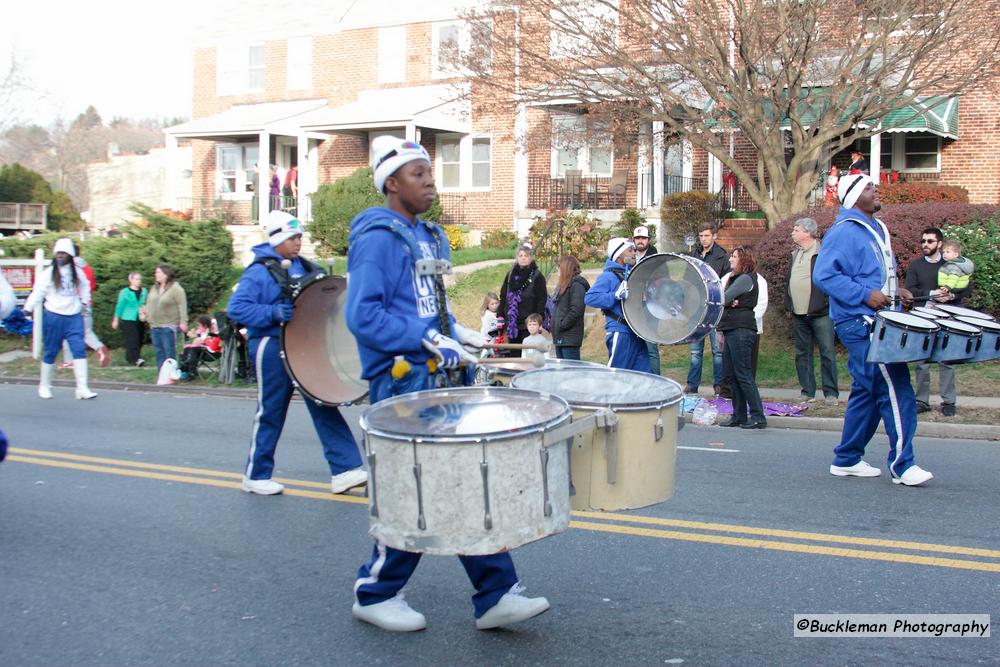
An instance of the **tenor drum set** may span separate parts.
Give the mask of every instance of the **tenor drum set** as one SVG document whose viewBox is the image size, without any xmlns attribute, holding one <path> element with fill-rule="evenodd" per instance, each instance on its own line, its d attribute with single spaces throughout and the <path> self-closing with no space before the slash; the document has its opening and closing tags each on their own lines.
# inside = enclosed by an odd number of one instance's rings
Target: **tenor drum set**
<svg viewBox="0 0 1000 667">
<path fill-rule="evenodd" d="M 1000 358 L 1000 326 L 991 315 L 964 307 L 947 304 L 934 304 L 915 308 L 908 312 L 885 310 L 876 313 L 872 325 L 872 337 L 867 358 L 868 363 L 896 363 L 919 362 L 968 363 L 988 361 Z"/>
</svg>

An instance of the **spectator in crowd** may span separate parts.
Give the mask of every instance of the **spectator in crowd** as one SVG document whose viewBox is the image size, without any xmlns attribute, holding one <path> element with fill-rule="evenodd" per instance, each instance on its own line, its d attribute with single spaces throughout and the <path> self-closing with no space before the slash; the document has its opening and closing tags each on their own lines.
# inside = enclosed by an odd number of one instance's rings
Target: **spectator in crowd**
<svg viewBox="0 0 1000 667">
<path fill-rule="evenodd" d="M 548 296 L 545 279 L 541 274 L 534 260 L 531 246 L 521 245 L 517 250 L 515 264 L 505 277 L 500 292 L 499 316 L 504 318 L 508 343 L 521 343 L 527 335 L 525 318 L 532 313 L 544 313 Z M 514 351 L 513 356 L 521 356 L 520 351 Z"/>
<path fill-rule="evenodd" d="M 869 174 L 869 169 L 867 161 L 862 153 L 857 150 L 851 151 L 851 157 L 852 161 L 849 167 L 849 175 L 860 174 Z"/>
<path fill-rule="evenodd" d="M 634 333 L 625 320 L 622 309 L 622 302 L 630 296 L 627 284 L 628 271 L 634 265 L 634 250 L 632 241 L 626 238 L 618 237 L 609 240 L 607 249 L 608 257 L 602 273 L 585 295 L 585 304 L 595 308 L 600 308 L 605 317 L 605 341 L 609 356 L 608 367 L 619 368 L 646 372 L 650 372 L 648 354 L 644 340 Z"/>
<path fill-rule="evenodd" d="M 148 294 L 148 290 L 142 286 L 142 277 L 140 272 L 131 272 L 128 276 L 128 286 L 122 289 L 119 293 L 113 318 L 111 324 L 112 329 L 121 330 L 125 349 L 126 361 L 131 365 L 141 367 L 145 363 L 141 356 L 141 349 L 145 331 L 146 310 L 145 306 Z"/>
<path fill-rule="evenodd" d="M 281 182 L 278 173 L 278 167 L 275 163 L 270 165 L 269 195 L 271 198 L 272 204 L 272 208 L 278 208 L 279 198 L 281 194 Z"/>
<path fill-rule="evenodd" d="M 784 309 L 792 317 L 796 368 L 803 401 L 814 401 L 816 392 L 813 350 L 814 342 L 819 347 L 822 390 L 827 403 L 837 404 L 839 397 L 836 355 L 833 324 L 829 316 L 829 302 L 827 296 L 819 289 L 813 286 L 812 277 L 821 244 L 817 237 L 817 222 L 811 218 L 801 218 L 794 223 L 791 237 L 796 247 L 791 253 L 784 294 Z"/>
<path fill-rule="evenodd" d="M 76 399 L 91 399 L 97 396 L 88 386 L 88 370 L 84 338 L 83 307 L 91 301 L 90 284 L 83 272 L 74 262 L 75 247 L 69 238 L 61 238 L 54 244 L 51 268 L 41 272 L 25 304 L 25 311 L 30 315 L 40 303 L 44 311 L 42 326 L 44 345 L 44 354 L 40 370 L 39 396 L 44 399 L 52 399 L 51 382 L 54 370 L 54 363 L 63 342 L 68 340 L 73 356 L 73 369 L 76 380 Z"/>
<path fill-rule="evenodd" d="M 534 358 L 544 361 L 548 354 L 551 344 L 550 340 L 543 334 L 543 318 L 541 314 L 533 313 L 526 318 L 526 325 L 529 335 L 524 339 L 523 344 L 530 346 L 535 349 L 524 350 L 522 356 L 530 359 Z"/>
<path fill-rule="evenodd" d="M 938 281 L 940 285 L 948 288 L 953 296 L 951 301 L 956 304 L 961 302 L 970 287 L 971 278 L 974 270 L 974 263 L 961 255 L 961 245 L 959 241 L 952 239 L 947 239 L 942 242 L 941 247 L 943 262 L 939 272 Z"/>
<path fill-rule="evenodd" d="M 638 226 L 633 233 L 633 240 L 636 264 L 649 255 L 657 254 L 657 249 L 650 241 L 648 226 Z M 650 369 L 653 374 L 660 375 L 660 357 L 658 344 L 646 340 L 647 351 L 649 357 Z"/>
<path fill-rule="evenodd" d="M 562 256 L 558 261 L 559 278 L 553 299 L 554 309 L 552 320 L 552 335 L 557 359 L 579 360 L 584 333 L 585 296 L 591 285 L 581 274 L 580 264 L 574 256 Z"/>
<path fill-rule="evenodd" d="M 720 278 L 731 271 L 729 255 L 716 241 L 718 234 L 715 226 L 710 223 L 702 223 L 698 228 L 698 239 L 699 245 L 691 254 L 696 258 L 708 264 Z M 705 338 L 690 344 L 690 364 L 684 393 L 697 394 L 701 379 Z M 716 332 L 712 330 L 706 337 L 710 344 L 713 361 L 713 388 L 716 396 L 720 396 L 721 388 L 723 359 Z"/>
<path fill-rule="evenodd" d="M 936 227 L 926 227 L 921 234 L 921 244 L 922 256 L 912 261 L 907 268 L 904 287 L 912 293 L 915 300 L 932 300 L 943 303 L 950 302 L 954 297 L 954 293 L 948 288 L 939 285 L 940 269 L 943 260 L 941 250 L 943 239 L 942 231 Z M 956 402 L 957 398 L 954 365 L 938 361 L 939 379 L 939 389 L 942 401 L 941 410 L 943 415 L 953 417 L 956 413 Z M 915 364 L 917 414 L 930 411 L 930 364 L 924 361 Z"/>
<path fill-rule="evenodd" d="M 93 350 L 97 353 L 99 367 L 107 367 L 110 362 L 110 352 L 93 330 L 93 321 L 92 300 L 97 288 L 96 277 L 93 269 L 80 254 L 79 247 L 74 244 L 74 262 L 82 271 L 87 278 L 91 288 L 91 303 L 84 306 L 82 313 L 84 321 L 84 338 L 86 346 Z M 68 343 L 64 342 L 63 347 L 64 362 L 63 367 L 68 368 L 72 366 L 72 355 Z"/>
<path fill-rule="evenodd" d="M 188 316 L 186 294 L 183 288 L 176 280 L 175 270 L 167 264 L 161 264 L 154 270 L 154 285 L 148 293 L 146 306 L 147 320 L 151 330 L 151 339 L 156 355 L 157 368 L 160 369 L 167 358 L 176 360 L 176 332 L 186 333 Z"/>
<path fill-rule="evenodd" d="M 486 338 L 492 339 L 497 336 L 500 325 L 498 316 L 499 298 L 494 292 L 488 292 L 485 296 L 481 308 L 481 326 L 480 333 Z"/>
<path fill-rule="evenodd" d="M 763 332 L 764 316 L 768 306 L 768 283 L 762 274 L 757 273 L 756 283 L 759 290 L 757 304 L 754 308 L 754 314 L 757 325 L 757 335 L 754 341 L 752 353 L 752 370 L 755 380 L 757 371 L 760 343 Z M 720 396 L 724 398 L 732 399 L 732 390 L 733 376 L 730 362 L 725 352 L 725 336 L 721 335 L 719 344 L 723 351 L 723 375 Z M 733 270 L 721 279 L 724 291 L 734 276 Z"/>
<path fill-rule="evenodd" d="M 734 379 L 732 388 L 733 417 L 722 426 L 734 427 L 738 426 L 745 429 L 763 429 L 767 425 L 759 392 L 752 369 L 752 357 L 755 340 L 758 336 L 757 323 L 754 310 L 757 305 L 760 294 L 757 278 L 755 257 L 749 248 L 739 246 L 733 252 L 730 258 L 732 277 L 728 282 L 724 298 L 725 308 L 717 329 L 725 335 L 724 352 L 729 359 Z"/>
<path fill-rule="evenodd" d="M 222 348 L 222 343 L 219 333 L 218 324 L 208 315 L 201 315 L 196 318 L 197 325 L 195 329 L 187 332 L 191 342 L 184 346 L 180 361 L 181 381 L 193 381 L 197 376 L 198 368 L 205 354 L 220 355 Z"/>
</svg>

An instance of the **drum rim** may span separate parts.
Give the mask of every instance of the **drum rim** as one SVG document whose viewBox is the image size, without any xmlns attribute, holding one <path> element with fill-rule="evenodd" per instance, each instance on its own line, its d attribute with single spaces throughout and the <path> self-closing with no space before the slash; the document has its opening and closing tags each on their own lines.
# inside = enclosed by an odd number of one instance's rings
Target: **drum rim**
<svg viewBox="0 0 1000 667">
<path fill-rule="evenodd" d="M 564 399 L 554 394 L 502 386 L 477 385 L 425 390 L 390 397 L 371 405 L 362 413 L 359 422 L 365 437 L 372 435 L 392 440 L 425 444 L 445 444 L 491 442 L 517 439 L 536 433 L 541 433 L 558 426 L 571 419 L 572 415 L 571 405 Z M 452 436 L 422 435 L 418 436 L 408 432 L 398 432 L 372 427 L 369 421 L 369 416 L 372 411 L 386 405 L 390 402 L 402 402 L 426 395 L 432 394 L 440 396 L 455 393 L 468 393 L 485 394 L 496 393 L 512 393 L 557 399 L 565 408 L 562 414 L 548 421 L 513 431 L 507 431 L 489 434 L 473 433 Z"/>
<path fill-rule="evenodd" d="M 963 322 L 958 319 L 950 319 L 940 321 L 940 326 L 950 334 L 954 335 L 955 334 L 975 337 L 976 336 L 981 336 L 982 332 L 981 328 L 977 327 L 973 324 Z M 965 331 L 960 327 L 954 328 L 955 325 L 965 325 L 973 328 L 976 331 Z"/>
<path fill-rule="evenodd" d="M 995 321 L 995 318 L 986 313 L 960 305 L 950 304 L 944 303 L 946 304 L 935 304 L 934 307 L 946 313 L 951 317 L 965 316 L 966 317 L 974 317 L 991 321 Z M 961 312 L 951 312 L 955 309 L 961 309 Z M 977 313 L 982 316 L 971 315 L 968 313 Z"/>
<path fill-rule="evenodd" d="M 660 380 L 669 382 L 676 386 L 679 392 L 676 398 L 660 401 L 617 403 L 586 401 L 572 401 L 565 399 L 571 408 L 578 409 L 595 409 L 606 408 L 616 411 L 641 411 L 650 409 L 668 407 L 680 403 L 684 396 L 681 386 L 672 379 L 643 372 L 626 369 L 603 367 L 603 372 L 614 373 L 621 375 L 640 375 L 660 378 Z M 552 372 L 553 369 L 540 368 L 520 374 L 519 377 L 524 377 L 545 372 Z M 512 387 L 525 391 L 538 391 L 519 387 Z M 512 381 L 512 386 L 517 380 L 516 376 Z"/>
<path fill-rule="evenodd" d="M 536 367 L 530 362 L 526 361 L 523 365 L 528 366 L 527 368 L 516 370 L 504 366 L 500 364 L 493 364 L 492 367 L 495 375 L 500 375 L 512 377 L 521 373 L 549 368 L 548 363 L 552 359 L 546 359 L 546 366 L 541 368 Z M 569 361 L 575 362 L 571 364 L 566 364 L 565 368 L 582 367 L 598 367 L 605 368 L 604 364 L 582 360 L 572 360 L 554 359 L 558 362 Z M 550 368 L 559 368 L 560 364 L 556 363 Z M 512 360 L 519 358 L 511 358 Z"/>
<path fill-rule="evenodd" d="M 959 315 L 954 318 L 955 320 L 979 327 L 983 332 L 988 331 L 995 333 L 1000 333 L 1000 322 L 993 320 L 989 320 L 981 318 L 977 318 L 969 316 Z"/>
<path fill-rule="evenodd" d="M 887 321 L 891 323 L 894 327 L 917 333 L 921 333 L 925 334 L 937 332 L 940 328 L 939 323 L 935 320 L 910 313 L 906 313 L 899 311 L 886 310 L 876 312 L 876 318 L 883 322 Z M 885 317 L 885 313 L 892 313 L 914 317 L 924 321 L 931 325 L 929 328 L 925 328 L 916 326 L 911 323 L 898 322 L 890 318 Z"/>
<path fill-rule="evenodd" d="M 945 319 L 951 316 L 944 311 L 934 312 L 941 310 L 931 307 L 917 306 L 911 309 L 910 313 L 926 319 L 936 320 L 937 319 Z"/>
</svg>

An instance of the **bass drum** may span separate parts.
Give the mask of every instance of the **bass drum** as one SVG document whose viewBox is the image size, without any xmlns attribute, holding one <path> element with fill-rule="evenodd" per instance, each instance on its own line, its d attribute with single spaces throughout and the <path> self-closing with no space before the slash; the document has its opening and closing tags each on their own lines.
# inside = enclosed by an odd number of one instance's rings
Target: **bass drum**
<svg viewBox="0 0 1000 667">
<path fill-rule="evenodd" d="M 281 354 L 285 367 L 295 387 L 309 399 L 321 405 L 345 405 L 358 402 L 368 394 L 368 384 L 360 378 L 361 364 L 354 338 L 347 327 L 343 309 L 346 303 L 347 280 L 342 276 L 319 275 L 307 280 L 293 292 L 294 315 L 292 320 L 282 325 L 281 336 Z"/>
<path fill-rule="evenodd" d="M 698 341 L 708 334 L 720 321 L 723 311 L 723 292 L 720 278 L 710 266 L 697 258 L 669 253 L 647 256 L 632 269 L 627 280 L 629 295 L 622 306 L 626 322 L 637 335 L 650 342 L 668 345 Z"/>
</svg>

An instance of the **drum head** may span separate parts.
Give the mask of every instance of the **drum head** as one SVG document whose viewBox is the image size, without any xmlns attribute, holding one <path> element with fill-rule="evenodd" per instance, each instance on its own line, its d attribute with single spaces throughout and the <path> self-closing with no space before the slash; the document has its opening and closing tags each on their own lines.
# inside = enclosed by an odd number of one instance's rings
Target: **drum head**
<svg viewBox="0 0 1000 667">
<path fill-rule="evenodd" d="M 601 367 L 591 368 L 541 369 L 520 374 L 511 381 L 511 387 L 553 394 L 562 397 L 573 407 L 607 407 L 615 409 L 642 409 L 667 405 L 679 402 L 684 395 L 679 384 L 667 378 L 642 372 Z"/>
<path fill-rule="evenodd" d="M 491 440 L 519 437 L 527 432 L 542 430 L 569 418 L 570 410 L 565 400 L 560 397 L 504 387 L 473 386 L 460 388 L 423 391 L 389 398 L 369 407 L 361 417 L 361 429 L 389 438 L 418 439 L 422 442 L 480 439 Z"/>
<path fill-rule="evenodd" d="M 490 365 L 497 375 L 512 376 L 524 372 L 538 369 L 540 367 L 527 358 L 510 358 L 502 362 Z M 580 360 L 575 360 L 551 358 L 546 358 L 544 368 L 594 367 L 601 368 L 605 367 L 601 364 Z"/>
<path fill-rule="evenodd" d="M 995 318 L 989 314 L 960 306 L 941 303 L 934 306 L 952 316 L 959 316 L 970 317 L 989 320 L 995 320 Z"/>
<path fill-rule="evenodd" d="M 936 321 L 909 313 L 905 313 L 896 311 L 878 311 L 877 316 L 889 322 L 907 329 L 930 332 L 936 330 L 940 321 Z"/>
<path fill-rule="evenodd" d="M 994 321 L 981 319 L 972 317 L 958 316 L 955 320 L 973 326 L 983 331 L 996 332 L 1000 332 L 1000 323 Z"/>
<path fill-rule="evenodd" d="M 285 368 L 302 393 L 312 400 L 329 405 L 347 404 L 359 401 L 368 393 L 368 385 L 361 378 L 361 364 L 354 338 L 348 329 L 343 311 L 346 301 L 347 280 L 341 276 L 322 276 L 303 286 L 294 300 L 294 318 L 282 327 L 281 342 Z"/>
<path fill-rule="evenodd" d="M 948 317 L 949 315 L 946 313 L 937 309 L 924 307 L 915 307 L 910 310 L 911 314 L 928 319 L 934 320 Z"/>
<path fill-rule="evenodd" d="M 711 267 L 697 259 L 674 254 L 665 253 L 646 257 L 632 269 L 628 278 L 629 296 L 623 303 L 623 311 L 626 321 L 636 334 L 648 341 L 669 345 L 688 340 L 702 324 L 711 327 L 718 324 L 721 314 L 721 282 Z"/>
<path fill-rule="evenodd" d="M 965 322 L 953 320 L 939 320 L 938 323 L 943 330 L 947 330 L 953 333 L 957 333 L 969 335 L 980 334 L 981 332 L 981 328 L 972 324 Z"/>
</svg>

